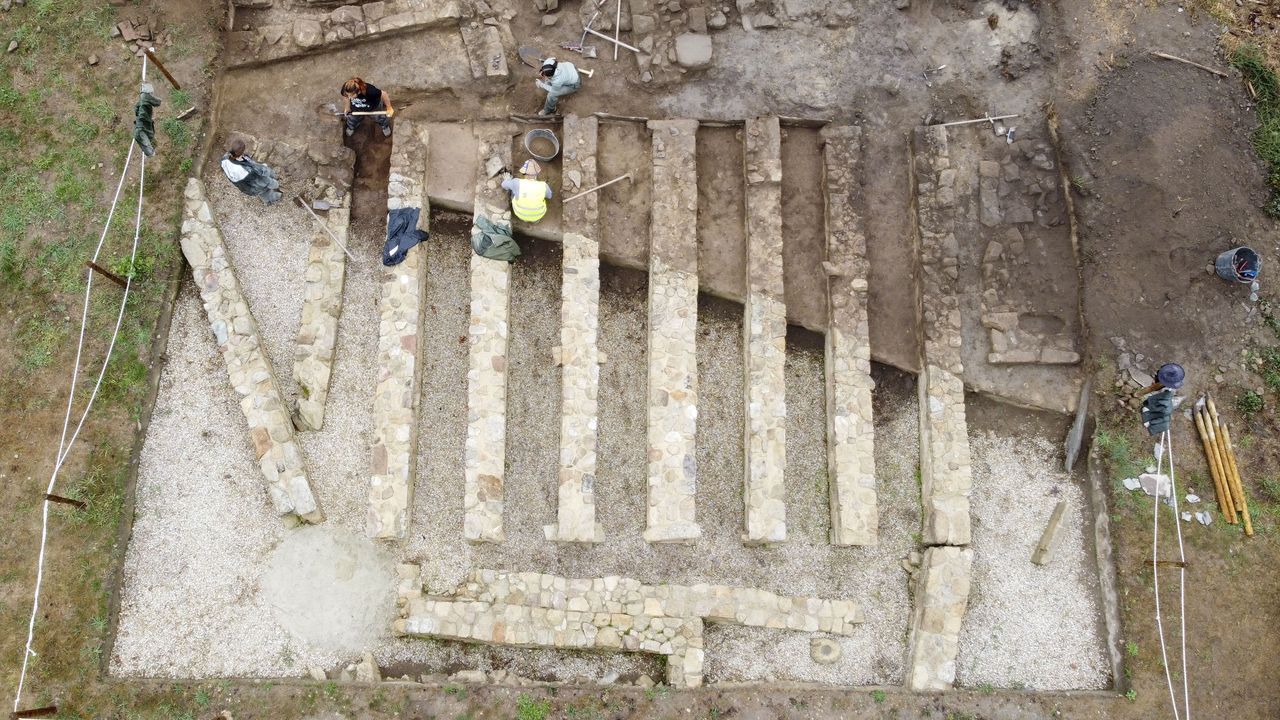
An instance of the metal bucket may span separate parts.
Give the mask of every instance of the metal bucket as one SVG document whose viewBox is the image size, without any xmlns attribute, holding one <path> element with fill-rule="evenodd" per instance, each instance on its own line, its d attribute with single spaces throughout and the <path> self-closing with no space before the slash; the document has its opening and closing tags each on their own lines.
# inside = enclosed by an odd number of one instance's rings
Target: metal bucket
<svg viewBox="0 0 1280 720">
<path fill-rule="evenodd" d="M 537 160 L 546 162 L 552 160 L 559 154 L 560 146 L 558 139 L 550 129 L 538 128 L 529 131 L 524 138 L 524 147 L 529 154 Z M 543 153 L 533 149 L 537 143 L 544 146 Z M 551 149 L 550 154 L 546 154 L 544 145 L 549 141 Z"/>
<path fill-rule="evenodd" d="M 1220 253 L 1215 262 L 1215 270 L 1217 275 L 1224 280 L 1247 284 L 1252 283 L 1257 277 L 1260 271 L 1260 259 L 1258 255 L 1253 249 L 1242 246 Z"/>
</svg>

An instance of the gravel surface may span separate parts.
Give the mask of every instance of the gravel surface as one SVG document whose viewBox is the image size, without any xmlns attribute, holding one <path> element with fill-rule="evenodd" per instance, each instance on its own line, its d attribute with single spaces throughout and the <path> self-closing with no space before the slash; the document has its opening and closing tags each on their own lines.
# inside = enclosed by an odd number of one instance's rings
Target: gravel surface
<svg viewBox="0 0 1280 720">
<path fill-rule="evenodd" d="M 606 540 L 592 547 L 544 542 L 541 526 L 554 521 L 560 375 L 549 350 L 559 343 L 559 246 L 529 242 L 512 284 L 506 543 L 472 546 L 461 538 L 469 259 L 468 220 L 436 214 L 430 239 L 417 483 L 411 537 L 402 545 L 380 545 L 383 558 L 421 562 L 430 592 L 449 592 L 472 567 L 543 571 L 584 578 L 619 573 L 651 583 L 713 582 L 862 601 L 867 623 L 840 641 L 844 658 L 828 667 L 809 660 L 809 634 L 711 625 L 708 630 L 707 676 L 711 681 L 790 680 L 848 684 L 900 684 L 910 597 L 900 560 L 915 547 L 919 524 L 917 411 L 913 378 L 876 365 L 877 468 L 880 490 L 881 543 L 875 548 L 833 548 L 829 546 L 821 337 L 797 330 L 788 337 L 788 542 L 777 548 L 746 548 L 741 541 L 743 515 L 741 306 L 702 297 L 698 329 L 700 390 L 698 511 L 704 537 L 692 546 L 650 545 L 642 539 L 645 514 L 645 275 L 634 271 L 602 268 L 600 438 L 597 505 Z M 194 289 L 184 286 L 175 315 L 156 414 L 142 455 L 134 536 L 128 550 L 120 628 L 110 669 L 125 676 L 299 676 L 310 665 L 335 670 L 356 659 L 355 646 L 368 647 L 393 674 L 443 673 L 465 668 L 504 669 L 521 677 L 581 681 L 661 675 L 661 663 L 647 656 L 476 646 L 391 638 L 382 619 L 394 601 L 394 584 L 365 593 L 344 593 L 315 617 L 346 613 L 354 628 L 339 643 L 307 642 L 309 625 L 286 632 L 275 614 L 300 596 L 314 594 L 303 581 L 282 584 L 269 559 L 283 539 L 305 532 L 331 535 L 314 546 L 363 537 L 376 350 L 379 225 L 371 220 L 354 226 L 352 248 L 361 262 L 348 265 L 338 352 L 324 430 L 299 436 L 328 519 L 319 529 L 289 529 L 269 511 L 238 407 Z M 215 209 L 282 384 L 293 387 L 289 375 L 301 295 L 301 262 L 311 227 L 288 212 L 279 224 L 257 202 L 210 183 Z M 1008 594 L 980 578 L 966 630 L 986 639 L 995 627 L 1012 633 L 1005 606 L 991 611 L 989 603 Z M 1093 665 L 1077 672 L 1080 682 L 1048 683 L 1034 657 L 1016 659 L 1038 687 L 1095 687 Z M 977 572 L 1013 544 L 979 533 Z M 1050 572 L 1062 572 L 1073 557 L 1084 571 L 1082 551 L 1066 536 Z M 962 680 L 983 683 L 992 651 L 979 664 L 962 652 Z M 1072 623 L 1069 635 L 1092 637 L 1088 659 L 1101 668 L 1101 642 Z M 1081 617 L 1092 623 L 1097 609 L 1084 604 Z M 1016 640 L 1028 652 L 1045 643 Z M 1038 613 L 1041 592 L 1025 601 Z M 343 572 L 319 562 L 317 573 Z M 269 599 L 284 586 L 284 603 Z"/>
<path fill-rule="evenodd" d="M 958 684 L 968 686 L 1022 687 L 1045 690 L 1107 688 L 1110 680 L 1100 625 L 1099 589 L 1090 545 L 1086 540 L 1086 489 L 1062 471 L 1058 445 L 1041 436 L 1005 437 L 985 432 L 970 434 L 974 460 L 974 491 L 972 499 L 974 561 L 970 602 L 961 634 L 957 670 Z M 1029 561 L 1057 501 L 1068 501 L 1051 561 L 1042 567 Z"/>
</svg>

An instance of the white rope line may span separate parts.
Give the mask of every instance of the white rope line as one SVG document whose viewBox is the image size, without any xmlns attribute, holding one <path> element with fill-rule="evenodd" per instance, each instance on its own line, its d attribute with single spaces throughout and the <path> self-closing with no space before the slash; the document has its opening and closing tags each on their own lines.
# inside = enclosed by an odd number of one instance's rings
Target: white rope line
<svg viewBox="0 0 1280 720">
<path fill-rule="evenodd" d="M 1174 719 L 1191 720 L 1188 669 L 1186 657 L 1185 570 L 1185 552 L 1181 530 L 1180 514 L 1178 501 L 1171 430 L 1165 430 L 1156 449 L 1156 476 L 1160 474 L 1164 452 L 1167 446 L 1169 458 L 1169 488 L 1173 511 L 1179 554 L 1179 607 L 1181 662 L 1184 697 L 1184 714 L 1180 715 L 1176 700 L 1176 693 L 1169 666 L 1167 647 L 1162 619 L 1159 586 L 1159 508 L 1161 503 L 1158 479 L 1153 516 L 1153 551 L 1152 558 L 1155 616 L 1160 641 L 1162 661 Z"/>
<path fill-rule="evenodd" d="M 54 466 L 45 494 L 52 494 L 60 472 L 98 394 L 113 352 L 126 309 L 131 283 L 132 273 L 127 277 L 118 315 L 106 355 L 91 395 L 77 424 L 69 439 L 67 435 L 77 387 L 87 325 L 94 271 L 86 267 L 87 277 L 81 323 L 63 427 Z M 36 655 L 33 649 L 35 623 L 38 612 L 48 532 L 48 521 L 50 502 L 46 497 L 43 502 L 41 537 L 37 562 L 37 571 L 27 638 L 13 706 L 15 714 L 19 709 L 30 658 Z M 107 218 L 92 258 L 94 262 L 98 260 L 116 210 L 137 141 L 131 141 Z M 145 177 L 145 154 L 141 156 L 135 229 L 130 259 L 131 269 L 135 260 L 139 241 Z M 142 82 L 146 79 L 147 59 L 144 55 L 142 65 Z"/>
</svg>

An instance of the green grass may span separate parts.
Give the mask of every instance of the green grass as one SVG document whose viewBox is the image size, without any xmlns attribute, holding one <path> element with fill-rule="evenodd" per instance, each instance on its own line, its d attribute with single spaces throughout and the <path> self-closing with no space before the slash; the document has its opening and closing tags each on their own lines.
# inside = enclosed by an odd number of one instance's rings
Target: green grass
<svg viewBox="0 0 1280 720">
<path fill-rule="evenodd" d="M 1131 640 L 1125 642 L 1125 653 L 1130 657 L 1137 657 L 1139 651 L 1139 647 L 1137 643 Z"/>
<path fill-rule="evenodd" d="M 171 105 L 171 110 L 176 113 L 180 113 L 186 110 L 192 106 L 191 94 L 185 90 L 173 90 L 169 96 L 169 102 Z"/>
<path fill-rule="evenodd" d="M 1280 347 L 1268 347 L 1264 348 L 1255 348 L 1250 351 L 1248 362 L 1249 366 L 1262 378 L 1266 387 L 1273 391 L 1280 391 Z"/>
<path fill-rule="evenodd" d="M 545 699 L 535 699 L 527 695 L 522 694 L 517 699 L 517 720 L 545 720 L 548 716 L 551 710 L 551 702 Z"/>
<path fill-rule="evenodd" d="M 1236 397 L 1236 409 L 1247 419 L 1252 417 L 1265 408 L 1263 397 L 1253 390 L 1249 389 L 1245 389 Z"/>
<path fill-rule="evenodd" d="M 886 693 L 881 690 L 876 690 L 871 693 L 872 698 L 875 703 L 883 703 L 886 699 Z"/>
<path fill-rule="evenodd" d="M 168 138 L 172 146 L 171 152 L 176 151 L 182 153 L 191 148 L 193 137 L 190 128 L 185 122 L 171 116 L 162 119 L 159 123 L 161 129 Z"/>
<path fill-rule="evenodd" d="M 1250 44 L 1242 44 L 1232 55 L 1230 64 L 1239 69 L 1256 95 L 1256 109 L 1259 125 L 1251 139 L 1255 150 L 1268 166 L 1268 183 L 1272 189 L 1272 195 L 1263 209 L 1273 217 L 1280 217 L 1280 81 L 1275 72 L 1267 65 L 1264 54 L 1258 46 Z"/>
</svg>

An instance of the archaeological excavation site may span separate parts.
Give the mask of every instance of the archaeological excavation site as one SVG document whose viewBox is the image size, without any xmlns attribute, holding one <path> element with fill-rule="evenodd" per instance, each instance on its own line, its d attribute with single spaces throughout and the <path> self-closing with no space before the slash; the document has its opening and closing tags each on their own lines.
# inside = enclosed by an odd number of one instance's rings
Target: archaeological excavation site
<svg viewBox="0 0 1280 720">
<path fill-rule="evenodd" d="M 1247 243 L 1270 264 L 1277 250 L 1262 168 L 1248 139 L 1259 88 L 1214 49 L 1221 26 L 1203 3 L 1001 0 L 239 0 L 205 9 L 175 0 L 120 1 L 111 34 L 125 71 L 152 62 L 148 79 L 193 132 L 192 158 L 168 176 L 175 256 L 171 290 L 154 333 L 153 390 L 141 412 L 103 618 L 102 674 L 109 686 L 207 694 L 186 718 L 389 717 L 393 692 L 397 718 L 1158 718 L 1167 714 L 1176 639 L 1162 658 L 1149 603 L 1198 567 L 1165 547 L 1153 565 L 1149 522 L 1165 506 L 1122 478 L 1161 469 L 1138 412 L 1139 386 L 1176 388 L 1160 365 L 1176 360 L 1197 393 L 1218 388 L 1224 418 L 1235 411 L 1233 383 L 1265 396 L 1244 339 L 1219 340 L 1207 309 L 1244 326 L 1272 327 L 1265 292 L 1213 277 L 1218 252 Z M 1219 510 L 1194 427 L 1178 416 L 1178 491 Z M 163 43 L 184 12 L 202 16 L 213 47 L 204 66 Z M 1240 533 L 1231 515 L 1159 518 L 1160 533 Z M 1206 188 L 1239 188 L 1230 202 L 1205 199 Z M 161 119 L 158 153 L 176 132 Z M 1192 643 L 1207 609 L 1179 637 Z"/>
</svg>

